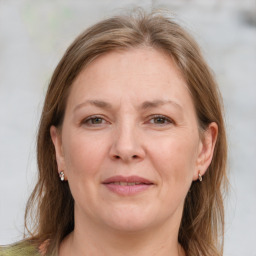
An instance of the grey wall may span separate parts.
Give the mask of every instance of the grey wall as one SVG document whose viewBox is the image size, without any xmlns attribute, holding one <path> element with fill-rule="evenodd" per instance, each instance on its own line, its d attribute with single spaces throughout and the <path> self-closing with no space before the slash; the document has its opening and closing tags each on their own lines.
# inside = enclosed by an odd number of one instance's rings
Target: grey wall
<svg viewBox="0 0 256 256">
<path fill-rule="evenodd" d="M 83 1 L 31 0 L 0 0 L 0 244 L 11 243 L 21 238 L 23 230 L 23 215 L 26 201 L 35 181 L 36 174 L 35 151 L 35 141 L 37 125 L 44 96 L 52 71 L 67 47 L 82 30 L 100 19 L 120 12 L 120 9 L 135 7 L 137 1 L 133 0 L 116 1 L 112 0 Z M 173 13 L 177 15 L 177 19 L 190 30 L 202 47 L 205 56 L 216 75 L 223 95 L 226 112 L 227 129 L 229 140 L 229 162 L 230 180 L 232 188 L 226 202 L 226 234 L 225 255 L 236 256 L 246 255 L 255 256 L 256 226 L 256 89 L 256 0 L 228 0 L 224 1 L 212 0 L 197 1 L 193 0 L 159 0 L 149 1 L 143 0 L 139 5 L 148 9 L 152 7 L 166 7 Z"/>
</svg>

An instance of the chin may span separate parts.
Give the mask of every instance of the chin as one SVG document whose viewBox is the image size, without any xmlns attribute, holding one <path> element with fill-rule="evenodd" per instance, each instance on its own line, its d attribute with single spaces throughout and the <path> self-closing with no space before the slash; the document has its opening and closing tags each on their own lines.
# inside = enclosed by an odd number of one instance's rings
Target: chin
<svg viewBox="0 0 256 256">
<path fill-rule="evenodd" d="M 121 232 L 128 232 L 126 233 L 135 232 L 139 232 L 145 230 L 150 227 L 149 223 L 147 223 L 144 221 L 143 221 L 125 220 L 118 223 L 115 221 L 116 222 L 112 222 L 111 228 L 114 230 Z"/>
<path fill-rule="evenodd" d="M 135 232 L 142 231 L 150 227 L 151 226 L 153 226 L 154 222 L 153 220 L 155 219 L 152 215 L 147 212 L 146 212 L 141 209 L 129 209 L 125 208 L 127 209 L 123 209 L 120 211 L 112 211 L 110 217 L 109 215 L 107 220 L 105 219 L 106 223 L 113 229 L 120 231 L 127 232 Z"/>
</svg>

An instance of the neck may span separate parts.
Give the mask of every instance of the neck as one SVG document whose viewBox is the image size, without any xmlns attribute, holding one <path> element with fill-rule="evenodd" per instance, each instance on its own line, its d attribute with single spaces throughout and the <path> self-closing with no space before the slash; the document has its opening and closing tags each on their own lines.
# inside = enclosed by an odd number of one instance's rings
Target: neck
<svg viewBox="0 0 256 256">
<path fill-rule="evenodd" d="M 62 241 L 59 256 L 73 255 L 77 256 L 84 255 L 94 255 L 101 256 L 106 255 L 117 256 L 121 255 L 128 256 L 147 256 L 151 255 L 164 256 L 185 256 L 185 254 L 178 242 L 178 228 L 170 229 L 159 227 L 152 230 L 144 230 L 133 232 L 123 232 L 115 230 L 98 230 L 97 225 L 92 228 L 88 227 L 81 229 L 79 224 L 72 233 L 71 233 Z"/>
</svg>

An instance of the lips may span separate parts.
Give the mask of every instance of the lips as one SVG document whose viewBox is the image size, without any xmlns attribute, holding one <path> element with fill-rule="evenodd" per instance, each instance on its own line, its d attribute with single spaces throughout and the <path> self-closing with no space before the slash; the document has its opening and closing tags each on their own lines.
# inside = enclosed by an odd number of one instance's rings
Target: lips
<svg viewBox="0 0 256 256">
<path fill-rule="evenodd" d="M 130 186 L 142 184 L 146 184 L 145 183 L 137 182 L 111 182 L 107 184 L 111 184 L 125 186 Z"/>
<path fill-rule="evenodd" d="M 109 190 L 119 195 L 127 196 L 130 195 L 134 195 L 146 190 L 152 187 L 154 184 L 153 182 L 144 178 L 137 176 L 130 176 L 126 177 L 122 176 L 115 176 L 108 178 L 101 183 Z"/>
<path fill-rule="evenodd" d="M 117 186 L 119 182 L 119 185 L 135 185 L 144 184 L 149 185 L 154 183 L 151 181 L 141 177 L 137 176 L 130 176 L 126 177 L 122 176 L 113 176 L 103 181 L 103 184 L 116 183 Z"/>
</svg>

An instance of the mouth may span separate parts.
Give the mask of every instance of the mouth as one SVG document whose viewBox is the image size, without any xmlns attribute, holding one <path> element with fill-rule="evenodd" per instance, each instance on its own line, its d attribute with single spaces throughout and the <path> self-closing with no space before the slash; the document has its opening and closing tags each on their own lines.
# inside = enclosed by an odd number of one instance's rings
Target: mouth
<svg viewBox="0 0 256 256">
<path fill-rule="evenodd" d="M 113 176 L 103 181 L 102 184 L 110 191 L 119 195 L 125 196 L 134 195 L 142 192 L 152 187 L 154 184 L 153 182 L 144 178 L 137 176 L 131 176 L 127 177 L 121 176 Z"/>
<path fill-rule="evenodd" d="M 151 185 L 148 183 L 134 182 L 111 182 L 109 183 L 103 183 L 106 184 L 111 184 L 125 186 L 129 186 L 140 185 L 144 185 L 142 184 L 147 185 Z"/>
</svg>

